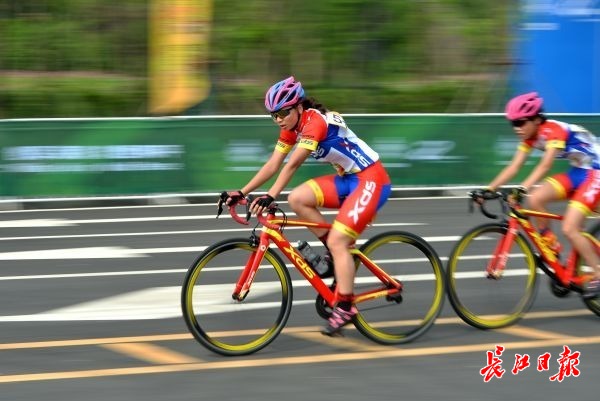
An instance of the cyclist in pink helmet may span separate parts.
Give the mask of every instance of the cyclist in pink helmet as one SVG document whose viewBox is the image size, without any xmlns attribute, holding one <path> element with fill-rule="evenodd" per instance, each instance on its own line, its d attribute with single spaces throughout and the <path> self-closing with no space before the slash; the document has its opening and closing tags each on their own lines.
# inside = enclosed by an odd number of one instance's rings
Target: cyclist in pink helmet
<svg viewBox="0 0 600 401">
<path fill-rule="evenodd" d="M 506 118 L 512 121 L 534 117 L 542 112 L 543 99 L 535 92 L 520 95 L 510 100 L 506 106 Z"/>
<path fill-rule="evenodd" d="M 267 194 L 256 198 L 251 205 L 251 211 L 258 214 L 263 212 L 286 187 L 295 173 L 309 156 L 321 161 L 331 163 L 337 173 L 311 179 L 292 190 L 288 197 L 290 207 L 300 219 L 318 222 L 327 222 L 318 208 L 330 208 L 339 210 L 330 230 L 310 228 L 326 247 L 326 259 L 333 261 L 330 271 L 320 275 L 326 277 L 335 274 L 337 303 L 327 324 L 322 330 L 323 334 L 332 336 L 339 334 L 343 326 L 349 323 L 357 312 L 353 302 L 355 267 L 349 248 L 387 200 L 391 192 L 390 179 L 376 152 L 363 141 L 348 127 L 340 114 L 328 110 L 312 98 L 306 98 L 301 84 L 291 76 L 270 87 L 265 96 L 265 106 L 279 130 L 279 136 L 272 154 L 268 160 L 241 190 L 222 193 L 220 199 L 229 205 L 236 203 L 247 194 L 255 190 L 277 175 Z"/>
<path fill-rule="evenodd" d="M 522 182 L 519 189 L 521 193 L 529 193 L 528 201 L 531 208 L 543 212 L 547 212 L 546 205 L 553 201 L 569 199 L 562 224 L 562 232 L 570 242 L 585 259 L 589 266 L 595 266 L 595 275 L 585 286 L 583 296 L 588 299 L 600 295 L 600 259 L 587 239 L 581 235 L 585 219 L 598 205 L 600 201 L 600 149 L 595 136 L 581 126 L 555 120 L 547 119 L 543 112 L 543 100 L 535 91 L 517 96 L 509 101 L 506 107 L 506 116 L 521 141 L 510 163 L 492 180 L 487 189 L 493 191 L 513 178 L 521 169 L 533 149 L 538 149 L 544 152 L 538 163 Z M 536 226 L 543 238 L 558 257 L 561 251 L 559 242 L 549 226 L 549 220 L 542 218 L 536 218 Z M 557 158 L 569 160 L 571 165 L 568 171 L 549 176 L 538 186 L 533 187 L 548 174 Z"/>
<path fill-rule="evenodd" d="M 270 87 L 265 96 L 265 106 L 267 111 L 271 113 L 297 104 L 304 99 L 305 93 L 300 82 L 296 81 L 293 76 L 291 76 L 277 83 Z"/>
</svg>

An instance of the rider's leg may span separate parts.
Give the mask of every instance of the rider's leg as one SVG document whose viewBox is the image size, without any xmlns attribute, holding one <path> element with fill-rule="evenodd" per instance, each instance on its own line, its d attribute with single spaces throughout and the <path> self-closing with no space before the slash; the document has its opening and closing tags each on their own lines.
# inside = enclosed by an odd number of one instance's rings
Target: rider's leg
<svg viewBox="0 0 600 401">
<path fill-rule="evenodd" d="M 596 210 L 600 202 L 600 170 L 589 170 L 586 174 L 585 180 L 578 186 L 576 191 L 572 197 L 564 217 L 563 226 L 563 230 L 575 248 L 584 259 L 588 265 L 594 268 L 595 281 L 600 280 L 600 258 L 596 253 L 596 249 L 578 230 L 582 229 L 586 217 Z"/>
<path fill-rule="evenodd" d="M 528 198 L 528 203 L 531 209 L 538 211 L 547 213 L 548 211 L 546 205 L 550 202 L 557 200 L 564 199 L 565 195 L 565 192 L 562 186 L 556 181 L 551 179 L 543 181 L 541 185 L 534 189 L 530 194 Z M 534 219 L 537 229 L 541 232 L 549 228 L 549 219 L 537 217 Z"/>
<path fill-rule="evenodd" d="M 562 225 L 562 230 L 564 234 L 576 250 L 583 258 L 588 265 L 594 268 L 596 278 L 600 280 L 600 257 L 597 255 L 595 247 L 581 232 L 585 220 L 587 216 L 586 212 L 580 208 L 578 203 L 570 203 L 565 212 Z"/>
<path fill-rule="evenodd" d="M 295 212 L 299 219 L 306 220 L 318 223 L 326 223 L 326 220 L 318 209 L 319 206 L 323 206 L 322 191 L 320 187 L 316 185 L 314 180 L 309 180 L 292 190 L 288 197 L 289 207 Z M 320 238 L 328 234 L 328 230 L 326 229 L 308 227 L 310 231 Z M 336 207 L 334 206 L 328 206 L 329 207 Z"/>
<path fill-rule="evenodd" d="M 355 239 L 337 230 L 331 230 L 328 237 L 327 244 L 333 258 L 335 267 L 336 287 L 338 294 L 352 296 L 354 288 L 355 266 L 353 258 L 349 251 L 349 247 L 355 242 Z"/>
</svg>

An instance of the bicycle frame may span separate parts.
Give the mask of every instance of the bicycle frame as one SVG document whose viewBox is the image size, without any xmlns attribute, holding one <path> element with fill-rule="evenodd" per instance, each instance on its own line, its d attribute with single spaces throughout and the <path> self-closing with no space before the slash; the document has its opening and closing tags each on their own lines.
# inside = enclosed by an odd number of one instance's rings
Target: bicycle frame
<svg viewBox="0 0 600 401">
<path fill-rule="evenodd" d="M 266 217 L 258 215 L 259 222 L 263 225 L 260 236 L 258 238 L 257 249 L 250 256 L 235 286 L 233 298 L 239 301 L 243 300 L 248 293 L 253 280 L 266 251 L 272 241 L 301 274 L 323 298 L 329 306 L 333 307 L 337 301 L 337 292 L 332 290 L 316 273 L 308 264 L 301 255 L 282 233 L 282 225 L 321 228 L 329 229 L 332 225 L 328 223 L 317 223 L 306 221 L 290 219 L 285 220 L 276 218 L 272 210 Z M 377 289 L 355 294 L 353 302 L 358 303 L 379 297 L 393 295 L 402 291 L 402 285 L 390 276 L 359 250 L 351 247 L 350 252 L 358 258 L 369 270 L 375 276 L 385 285 L 388 289 Z M 239 220 L 234 217 L 235 220 L 244 224 L 243 220 Z"/>
<path fill-rule="evenodd" d="M 508 218 L 505 222 L 508 229 L 507 233 L 499 243 L 487 268 L 488 277 L 495 278 L 500 276 L 505 267 L 510 249 L 520 228 L 524 232 L 540 253 L 540 257 L 538 260 L 538 266 L 549 276 L 565 287 L 572 285 L 581 286 L 585 280 L 584 276 L 578 275 L 576 263 L 578 259 L 578 252 L 574 249 L 571 250 L 565 264 L 562 264 L 555 254 L 543 240 L 540 234 L 532 224 L 528 217 L 537 217 L 555 220 L 562 220 L 564 216 L 556 214 L 541 212 L 522 208 L 519 204 L 509 206 Z M 597 249 L 600 249 L 600 244 L 591 234 L 583 232 L 584 236 L 593 242 Z"/>
</svg>

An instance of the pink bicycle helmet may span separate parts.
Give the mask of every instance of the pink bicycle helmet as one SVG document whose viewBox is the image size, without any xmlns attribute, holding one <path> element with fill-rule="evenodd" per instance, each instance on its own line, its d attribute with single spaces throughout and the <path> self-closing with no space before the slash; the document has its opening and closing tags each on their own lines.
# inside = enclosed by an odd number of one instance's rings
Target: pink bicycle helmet
<svg viewBox="0 0 600 401">
<path fill-rule="evenodd" d="M 537 92 L 532 92 L 524 94 L 515 97 L 508 102 L 506 106 L 506 118 L 509 120 L 515 120 L 532 117 L 537 115 L 542 111 L 543 99 L 539 97 Z"/>
<path fill-rule="evenodd" d="M 300 82 L 295 80 L 294 76 L 291 76 L 277 83 L 270 87 L 265 96 L 265 107 L 270 112 L 274 112 L 297 104 L 304 99 L 304 90 Z"/>
</svg>

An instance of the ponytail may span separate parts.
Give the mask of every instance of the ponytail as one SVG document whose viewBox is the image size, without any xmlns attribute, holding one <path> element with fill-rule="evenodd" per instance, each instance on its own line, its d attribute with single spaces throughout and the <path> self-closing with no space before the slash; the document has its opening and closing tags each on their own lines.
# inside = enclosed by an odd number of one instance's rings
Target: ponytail
<svg viewBox="0 0 600 401">
<path fill-rule="evenodd" d="M 311 97 L 312 98 L 307 98 L 302 101 L 301 104 L 305 110 L 311 108 L 319 110 L 320 112 L 324 114 L 328 112 L 328 110 L 325 106 L 320 103 L 318 103 L 315 99 Z"/>
</svg>

